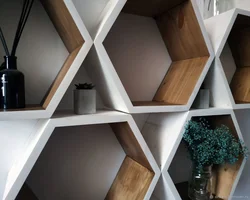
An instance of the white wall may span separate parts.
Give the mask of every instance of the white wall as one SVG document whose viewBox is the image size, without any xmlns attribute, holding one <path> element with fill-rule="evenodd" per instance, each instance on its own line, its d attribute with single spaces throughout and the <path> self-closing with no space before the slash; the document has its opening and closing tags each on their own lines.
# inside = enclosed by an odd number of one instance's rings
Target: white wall
<svg viewBox="0 0 250 200">
<path fill-rule="evenodd" d="M 46 146 L 30 174 L 28 178 L 28 183 L 39 199 L 48 200 L 54 199 L 95 200 L 104 199 L 118 171 L 125 156 L 125 154 L 109 125 L 93 125 L 89 126 L 70 127 L 62 128 L 57 128 L 53 133 Z"/>
<path fill-rule="evenodd" d="M 250 185 L 250 170 L 249 172 L 250 166 L 250 159 L 248 159 L 246 163 L 245 167 L 243 171 L 237 187 L 233 196 L 233 200 L 236 200 L 240 198 L 245 200 L 250 199 L 250 193 L 249 189 Z M 246 147 L 247 145 L 250 150 L 250 136 L 249 132 L 250 128 L 249 124 L 250 114 L 250 110 L 237 110 L 235 112 L 243 137 L 245 141 Z"/>
<path fill-rule="evenodd" d="M 121 13 L 112 28 L 104 42 L 104 45 L 123 84 L 130 98 L 134 101 L 150 101 L 152 100 L 168 69 L 171 63 L 171 60 L 155 21 L 151 18 Z"/>
<path fill-rule="evenodd" d="M 35 1 L 29 18 L 25 28 L 17 50 L 18 64 L 17 68 L 25 74 L 26 103 L 31 104 L 39 104 L 43 98 L 62 66 L 67 57 L 68 53 L 64 45 L 45 11 L 39 1 Z M 10 0 L 12 1 L 0 0 L 0 24 L 5 35 L 10 50 L 11 49 L 15 33 L 19 19 L 22 7 L 22 1 L 18 0 Z M 0 46 L 0 63 L 2 63 L 4 54 L 2 44 Z"/>
</svg>

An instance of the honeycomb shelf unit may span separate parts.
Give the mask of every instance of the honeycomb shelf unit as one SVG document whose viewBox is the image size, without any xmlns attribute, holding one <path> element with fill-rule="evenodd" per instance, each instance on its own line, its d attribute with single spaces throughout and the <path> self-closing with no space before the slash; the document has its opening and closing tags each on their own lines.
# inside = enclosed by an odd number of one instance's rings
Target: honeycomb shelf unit
<svg viewBox="0 0 250 200">
<path fill-rule="evenodd" d="M 43 43 L 46 43 L 46 38 L 40 35 L 38 37 L 34 36 L 34 30 L 30 31 L 30 35 L 26 34 L 25 36 L 29 38 L 28 43 L 33 43 L 37 45 L 34 50 L 31 46 L 31 53 L 28 49 L 29 55 L 29 61 L 31 56 L 34 58 L 31 65 L 39 66 L 38 70 L 36 69 L 31 70 L 24 67 L 22 68 L 25 72 L 27 82 L 25 87 L 29 89 L 26 92 L 26 97 L 29 95 L 27 99 L 32 99 L 32 97 L 41 92 L 44 96 L 37 105 L 26 105 L 25 109 L 10 110 L 0 111 L 0 120 L 26 119 L 39 118 L 47 118 L 51 117 L 67 88 L 78 70 L 91 47 L 93 42 L 73 3 L 71 0 L 53 1 L 55 0 L 41 0 L 36 2 L 30 20 L 31 26 L 38 26 L 37 24 L 41 23 L 41 27 L 46 26 L 46 28 L 51 24 L 52 29 L 49 34 L 46 30 L 40 30 L 39 34 L 44 31 L 44 35 L 48 34 L 47 38 L 50 38 L 50 34 L 54 35 L 54 40 L 59 40 L 56 46 L 49 44 L 51 48 L 56 48 L 61 47 L 66 49 L 62 56 L 48 50 L 50 58 L 46 53 L 47 50 L 43 50 L 32 37 L 36 38 L 38 40 L 44 39 Z M 58 72 L 51 81 L 52 85 L 48 85 L 45 89 L 46 82 L 40 82 L 43 76 L 50 78 L 51 74 L 44 74 L 42 67 L 47 67 L 43 64 L 49 65 L 47 58 L 52 64 L 46 71 L 54 74 L 54 69 L 50 68 L 58 68 Z M 64 62 L 63 66 L 52 66 L 55 64 L 60 63 L 56 59 L 60 59 Z M 65 53 L 69 55 L 63 61 L 62 58 Z M 21 58 L 19 65 L 23 65 L 25 61 Z M 43 9 L 47 12 L 48 16 L 43 16 Z M 41 58 L 46 54 L 45 61 Z M 32 21 L 32 16 L 38 17 Z M 14 1 L 14 3 L 19 5 L 18 1 Z M 8 21 L 6 21 L 3 26 L 5 27 Z M 53 54 L 57 56 L 53 60 Z M 38 81 L 42 85 L 36 85 Z M 35 73 L 37 77 L 33 78 Z M 41 54 L 37 55 L 36 56 L 36 52 Z M 33 89 L 32 85 L 37 88 Z M 40 19 L 41 15 L 44 19 Z M 49 39 L 48 42 L 53 43 Z M 18 53 L 23 55 L 23 52 Z"/>
<path fill-rule="evenodd" d="M 244 141 L 236 118 L 234 112 L 230 109 L 223 109 L 211 108 L 209 109 L 192 110 L 187 112 L 173 113 L 151 114 L 146 118 L 145 123 L 142 127 L 141 131 L 149 147 L 162 171 L 162 176 L 159 181 L 153 194 L 153 197 L 157 199 L 173 199 L 180 200 L 188 194 L 179 194 L 176 188 L 175 184 L 180 183 L 184 184 L 189 179 L 191 163 L 187 157 L 188 155 L 185 148 L 181 144 L 182 137 L 186 124 L 190 119 L 200 117 L 205 117 L 213 123 L 216 123 L 215 126 L 223 124 L 229 127 L 232 133 L 243 141 Z M 245 165 L 246 161 L 245 159 L 241 159 L 234 165 L 224 165 L 219 167 L 217 171 L 217 183 L 215 193 L 218 197 L 231 200 L 236 187 Z M 184 169 L 183 166 L 187 166 Z M 178 184 L 177 186 L 179 190 Z M 182 189 L 182 191 L 186 188 Z"/>
<path fill-rule="evenodd" d="M 210 84 L 212 88 L 212 94 L 216 100 L 217 107 L 231 107 L 234 109 L 245 109 L 250 108 L 250 98 L 248 93 L 249 89 L 249 74 L 250 64 L 248 56 L 248 47 L 250 44 L 250 11 L 239 9 L 237 8 L 206 20 L 205 21 L 205 25 L 210 37 L 216 56 L 214 66 L 214 70 L 209 79 L 213 80 Z M 214 73 L 219 73 L 216 76 Z M 223 92 L 223 96 L 221 92 Z"/>
<path fill-rule="evenodd" d="M 141 1 L 134 2 L 130 0 L 118 0 L 113 6 L 106 18 L 102 21 L 102 25 L 95 37 L 94 43 L 94 47 L 90 52 L 92 58 L 88 67 L 92 78 L 99 88 L 101 95 L 106 106 L 125 112 L 135 113 L 183 111 L 189 109 L 201 85 L 214 57 L 213 51 L 195 0 L 179 1 L 159 1 L 156 3 Z"/>
<path fill-rule="evenodd" d="M 37 124 L 38 128 L 30 137 L 23 154 L 16 161 L 10 171 L 8 177 L 4 195 L 5 200 L 15 199 L 21 187 L 22 189 L 17 199 L 22 199 L 21 195 L 30 195 L 35 197 L 31 199 L 59 199 L 66 196 L 71 199 L 80 199 L 84 198 L 89 199 L 149 199 L 152 193 L 160 175 L 160 171 L 153 157 L 133 119 L 130 115 L 125 114 L 113 111 L 101 111 L 92 115 L 87 115 L 77 116 L 68 112 L 60 112 L 54 115 L 52 119 L 46 120 L 41 119 Z M 41 173 L 44 174 L 41 178 Z"/>
</svg>

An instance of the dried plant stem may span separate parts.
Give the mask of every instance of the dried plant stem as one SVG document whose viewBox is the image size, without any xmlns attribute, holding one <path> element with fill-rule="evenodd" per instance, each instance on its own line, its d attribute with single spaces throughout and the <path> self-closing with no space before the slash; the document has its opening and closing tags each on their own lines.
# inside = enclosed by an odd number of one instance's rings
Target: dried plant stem
<svg viewBox="0 0 250 200">
<path fill-rule="evenodd" d="M 9 56 L 10 55 L 9 52 L 5 38 L 1 28 L 0 26 L 0 38 L 4 48 L 6 55 Z"/>
</svg>

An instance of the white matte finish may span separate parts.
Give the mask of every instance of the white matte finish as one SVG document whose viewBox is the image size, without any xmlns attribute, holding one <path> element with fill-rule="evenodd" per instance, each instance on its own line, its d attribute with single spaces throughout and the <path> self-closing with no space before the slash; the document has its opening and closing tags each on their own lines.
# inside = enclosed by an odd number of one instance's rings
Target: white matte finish
<svg viewBox="0 0 250 200">
<path fill-rule="evenodd" d="M 233 26 L 238 15 L 242 15 L 250 17 L 250 10 L 244 10 L 237 8 L 230 10 L 214 17 L 205 20 L 205 26 L 207 30 L 211 40 L 215 53 L 215 60 L 213 74 L 208 80 L 207 82 L 209 82 L 208 87 L 212 88 L 213 103 L 215 107 L 239 109 L 246 109 L 250 108 L 250 104 L 236 104 L 229 86 L 233 76 L 236 69 L 236 65 L 233 59 L 231 51 L 227 42 L 230 33 Z"/>
<path fill-rule="evenodd" d="M 236 118 L 234 112 L 230 109 L 223 109 L 209 108 L 211 109 L 207 109 L 193 110 L 189 111 L 188 115 L 185 122 L 186 123 L 182 123 L 183 128 L 188 120 L 189 120 L 193 117 L 207 116 L 226 115 L 230 115 L 234 124 L 236 130 L 239 138 L 243 141 L 244 141 L 243 137 Z M 244 160 L 240 168 L 236 178 L 233 185 L 230 195 L 228 199 L 231 200 L 235 191 L 235 189 L 238 183 L 240 177 L 244 168 L 246 161 L 247 160 Z M 177 150 L 178 147 L 182 138 L 182 136 L 184 132 L 184 130 L 180 131 L 182 132 L 178 132 L 178 137 L 181 140 L 177 140 L 176 145 L 172 148 L 172 152 L 173 156 L 171 157 L 170 164 L 172 161 L 172 159 Z M 167 162 L 162 172 L 164 177 L 168 177 L 165 179 L 168 179 L 170 170 L 168 173 L 169 168 L 169 164 Z M 176 194 L 177 190 L 171 182 L 169 182 L 170 188 L 171 186 L 172 191 L 172 193 L 175 193 L 174 197 L 176 197 L 172 200 L 178 200 L 180 199 L 178 195 Z M 185 177 L 178 177 L 182 175 L 179 172 L 173 176 L 173 177 L 177 183 L 179 179 L 180 180 L 184 178 Z M 190 169 L 187 163 L 185 165 L 186 173 L 183 170 L 182 173 L 187 174 L 189 174 Z M 174 168 L 180 167 L 179 162 L 180 161 L 176 162 L 177 166 L 170 166 Z M 176 141 L 173 137 L 168 140 Z M 175 164 L 175 162 L 174 162 L 171 164 Z M 171 185 L 173 186 L 172 188 Z"/>
<path fill-rule="evenodd" d="M 163 178 L 159 179 L 158 183 L 153 194 L 154 199 L 180 200 L 181 199 L 176 189 L 174 184 L 181 182 L 187 181 L 189 177 L 191 164 L 190 160 L 187 158 L 187 154 L 186 150 L 183 146 L 179 147 L 185 128 L 186 123 L 193 117 L 212 116 L 230 115 L 233 121 L 235 128 L 240 139 L 244 141 L 243 137 L 234 113 L 232 109 L 214 108 L 207 109 L 193 109 L 188 112 L 172 113 L 160 114 L 162 113 L 155 114 L 153 113 L 148 116 L 141 115 L 137 116 L 137 122 L 141 125 L 144 121 L 144 125 L 142 131 L 143 136 L 155 158 L 157 163 L 161 169 Z M 241 166 L 233 186 L 229 199 L 230 200 L 232 199 L 235 189 L 237 185 L 243 169 L 245 165 L 246 161 L 244 160 Z M 243 118 L 248 118 L 245 114 Z M 171 173 L 172 177 L 169 177 Z M 246 121 L 244 123 L 248 124 Z"/>
<path fill-rule="evenodd" d="M 20 56 L 20 69 L 27 75 L 26 79 L 28 86 L 26 84 L 27 92 L 26 94 L 27 98 L 27 103 L 40 103 L 42 96 L 45 95 L 51 84 L 54 80 L 65 60 L 68 54 L 61 40 L 56 31 L 42 7 L 40 3 L 36 3 L 33 9 L 37 10 L 29 17 L 34 19 L 27 22 L 27 27 L 30 30 L 25 30 L 26 33 L 24 34 L 20 44 L 20 48 L 28 49 L 27 52 L 22 51 L 16 56 Z M 90 36 L 75 7 L 71 0 L 64 0 L 65 3 L 81 34 L 85 41 L 84 45 L 83 45 L 69 70 L 52 99 L 46 110 L 37 110 L 15 111 L 0 112 L 0 120 L 28 119 L 39 118 L 47 118 L 51 117 L 71 82 L 86 56 L 92 45 L 93 41 Z M 20 10 L 20 6 L 11 4 L 16 9 Z M 12 8 L 8 7 L 8 12 Z M 36 35 L 36 37 L 32 37 L 32 35 Z M 33 42 L 30 38 L 34 38 Z M 8 25 L 13 23 L 9 22 Z M 18 16 L 12 16 L 16 18 Z M 36 29 L 37 25 L 39 29 Z M 13 21 L 12 18 L 9 19 Z M 28 27 L 32 26 L 32 28 Z"/>
<path fill-rule="evenodd" d="M 118 17 L 123 7 L 126 2 L 125 0 L 117 0 L 107 14 L 105 20 L 103 20 L 99 30 L 94 41 L 95 47 L 94 53 L 92 54 L 93 58 L 96 62 L 99 61 L 98 64 L 93 65 L 96 76 L 91 76 L 92 80 L 102 88 L 98 90 L 103 93 L 101 94 L 103 99 L 105 106 L 109 107 L 125 112 L 134 113 L 165 112 L 184 111 L 188 110 L 191 106 L 212 62 L 214 55 L 204 24 L 197 5 L 196 4 L 195 0 L 191 0 L 192 3 L 206 43 L 210 54 L 211 55 L 207 63 L 189 100 L 187 105 L 175 106 L 133 106 L 131 102 L 132 100 L 141 98 L 138 94 L 140 90 L 144 91 L 142 96 L 148 99 L 152 98 L 153 94 L 152 92 L 152 88 L 156 88 L 159 83 L 159 76 L 154 80 L 148 80 L 145 78 L 142 83 L 145 81 L 148 82 L 154 82 L 151 86 L 150 93 L 145 96 L 144 92 L 149 88 L 145 87 L 144 90 L 141 86 L 139 91 L 138 89 L 136 95 L 136 89 L 130 87 L 137 87 L 138 82 L 131 84 L 131 81 L 127 79 L 130 78 L 131 72 L 126 71 L 127 76 L 124 75 L 125 71 L 124 67 L 121 66 L 117 69 L 120 69 L 122 74 L 123 74 L 121 78 L 125 84 L 121 81 L 116 70 L 115 69 L 114 65 L 117 67 L 116 63 L 112 63 L 110 58 L 103 44 L 106 37 L 115 21 Z M 157 35 L 159 34 L 151 29 L 154 26 L 150 23 L 146 24 L 145 21 L 141 24 L 143 29 L 147 26 L 147 31 L 151 30 L 151 35 Z M 138 77 L 138 74 L 142 72 L 138 68 L 133 76 Z M 137 44 L 124 44 L 132 46 L 129 48 L 137 48 Z M 129 87 L 130 92 L 126 90 L 124 86 Z M 119 35 L 118 31 L 115 35 Z M 170 62 L 166 60 L 163 62 Z M 123 31 L 122 34 L 126 34 Z M 162 61 L 162 58 L 158 59 Z M 169 66 L 166 66 L 166 70 Z M 113 93 L 109 92 L 112 91 Z"/>
<path fill-rule="evenodd" d="M 54 115 L 52 119 L 46 120 L 39 120 L 36 129 L 37 131 L 33 133 L 27 143 L 26 148 L 22 152 L 22 156 L 17 160 L 13 166 L 10 171 L 6 188 L 4 196 L 5 200 L 13 200 L 28 176 L 37 159 L 51 135 L 55 127 L 62 127 L 86 125 L 103 124 L 109 123 L 128 122 L 135 136 L 143 150 L 155 174 L 151 184 L 147 193 L 144 199 L 149 199 L 154 189 L 160 175 L 160 171 L 150 151 L 141 134 L 132 117 L 129 115 L 113 111 L 99 111 L 98 113 L 90 115 L 83 115 L 77 116 L 72 113 L 66 112 L 59 112 Z"/>
</svg>

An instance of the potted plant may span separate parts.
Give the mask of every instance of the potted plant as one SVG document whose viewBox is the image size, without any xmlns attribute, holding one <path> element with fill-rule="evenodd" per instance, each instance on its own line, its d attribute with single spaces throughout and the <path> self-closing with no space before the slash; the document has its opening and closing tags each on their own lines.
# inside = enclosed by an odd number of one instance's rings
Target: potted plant
<svg viewBox="0 0 250 200">
<path fill-rule="evenodd" d="M 240 140 L 233 135 L 230 130 L 227 126 L 223 125 L 213 128 L 204 117 L 197 120 L 193 120 L 189 121 L 185 128 L 185 131 L 183 137 L 183 141 L 186 146 L 193 164 L 192 173 L 189 183 L 188 194 L 191 200 L 208 200 L 212 196 L 211 192 L 212 184 L 211 186 L 212 171 L 212 167 L 218 165 L 226 164 L 227 163 L 232 164 L 236 163 L 241 156 L 247 157 L 248 153 L 248 150 Z"/>
<path fill-rule="evenodd" d="M 91 83 L 86 83 L 82 84 L 75 84 L 76 88 L 74 91 L 74 110 L 75 114 L 92 114 L 96 112 L 96 91 L 94 88 L 95 86 Z"/>
</svg>

